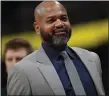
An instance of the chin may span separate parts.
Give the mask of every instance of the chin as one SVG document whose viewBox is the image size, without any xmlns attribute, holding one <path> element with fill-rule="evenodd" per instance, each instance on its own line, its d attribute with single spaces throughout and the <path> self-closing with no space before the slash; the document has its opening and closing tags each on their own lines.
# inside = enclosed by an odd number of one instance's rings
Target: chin
<svg viewBox="0 0 109 96">
<path fill-rule="evenodd" d="M 64 45 L 68 42 L 68 38 L 65 36 L 53 36 L 52 40 L 52 44 L 57 46 Z"/>
<path fill-rule="evenodd" d="M 53 42 L 52 44 L 55 46 L 62 46 L 67 44 L 67 39 L 66 41 L 60 42 Z"/>
</svg>

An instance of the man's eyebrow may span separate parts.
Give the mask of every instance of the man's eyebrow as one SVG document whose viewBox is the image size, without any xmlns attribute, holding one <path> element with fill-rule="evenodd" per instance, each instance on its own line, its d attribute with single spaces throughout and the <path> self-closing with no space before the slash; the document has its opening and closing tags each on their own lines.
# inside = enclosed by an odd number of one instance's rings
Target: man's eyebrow
<svg viewBox="0 0 109 96">
<path fill-rule="evenodd" d="M 67 14 L 63 14 L 60 16 L 67 16 Z"/>
<path fill-rule="evenodd" d="M 56 16 L 48 16 L 47 19 L 54 18 L 56 18 Z"/>
<path fill-rule="evenodd" d="M 56 18 L 57 16 L 56 15 L 52 16 L 53 15 L 49 16 L 48 15 L 47 19 L 52 18 Z M 66 16 L 67 18 L 67 14 L 63 14 L 58 17 Z"/>
</svg>

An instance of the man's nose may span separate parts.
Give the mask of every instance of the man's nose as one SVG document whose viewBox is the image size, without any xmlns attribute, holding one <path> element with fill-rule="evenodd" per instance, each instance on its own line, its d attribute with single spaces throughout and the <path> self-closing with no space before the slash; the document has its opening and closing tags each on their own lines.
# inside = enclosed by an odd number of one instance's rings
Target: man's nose
<svg viewBox="0 0 109 96">
<path fill-rule="evenodd" d="M 59 19 L 57 19 L 55 23 L 55 27 L 58 28 L 59 26 L 59 28 L 64 26 L 63 22 Z"/>
<path fill-rule="evenodd" d="M 18 62 L 17 61 L 16 59 L 15 59 L 13 59 L 12 63 L 13 65 Z"/>
</svg>

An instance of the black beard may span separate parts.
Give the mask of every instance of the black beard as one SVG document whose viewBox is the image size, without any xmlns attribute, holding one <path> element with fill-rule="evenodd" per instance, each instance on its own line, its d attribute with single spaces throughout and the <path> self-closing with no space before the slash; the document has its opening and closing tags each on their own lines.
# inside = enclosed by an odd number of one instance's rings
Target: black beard
<svg viewBox="0 0 109 96">
<path fill-rule="evenodd" d="M 52 43 L 52 33 L 48 33 L 44 32 L 42 28 L 41 27 L 40 32 L 41 36 L 43 40 L 44 41 L 45 41 L 50 44 Z"/>
<path fill-rule="evenodd" d="M 41 27 L 40 32 L 41 36 L 44 41 L 48 44 L 54 46 L 61 46 L 67 44 L 67 43 L 71 36 L 71 28 L 68 29 L 70 30 L 66 30 L 66 37 L 64 36 L 58 36 L 53 34 L 53 32 L 49 32 L 49 33 L 43 31 L 43 29 Z"/>
</svg>

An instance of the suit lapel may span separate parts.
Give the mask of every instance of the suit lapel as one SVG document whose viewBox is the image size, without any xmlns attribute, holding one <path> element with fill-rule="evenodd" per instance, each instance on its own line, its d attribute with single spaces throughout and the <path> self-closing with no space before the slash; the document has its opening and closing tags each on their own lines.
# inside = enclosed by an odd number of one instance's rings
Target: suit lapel
<svg viewBox="0 0 109 96">
<path fill-rule="evenodd" d="M 93 81 L 94 81 L 95 86 L 99 94 L 104 94 L 102 87 L 102 83 L 101 78 L 98 71 L 97 72 L 97 67 L 94 61 L 91 61 L 93 60 L 87 57 L 89 57 L 87 53 L 86 55 L 85 52 L 78 49 L 77 51 L 77 48 L 73 47 L 73 49 L 77 54 L 80 58 L 83 63 L 88 70 L 91 76 Z"/>
<path fill-rule="evenodd" d="M 45 52 L 42 47 L 42 45 L 38 51 L 37 50 L 36 58 L 36 62 L 39 62 L 40 63 L 38 67 L 39 67 L 40 71 L 49 85 L 53 91 L 55 95 L 65 95 L 65 92 L 61 82 L 55 69 L 48 57 L 45 53 Z"/>
</svg>

